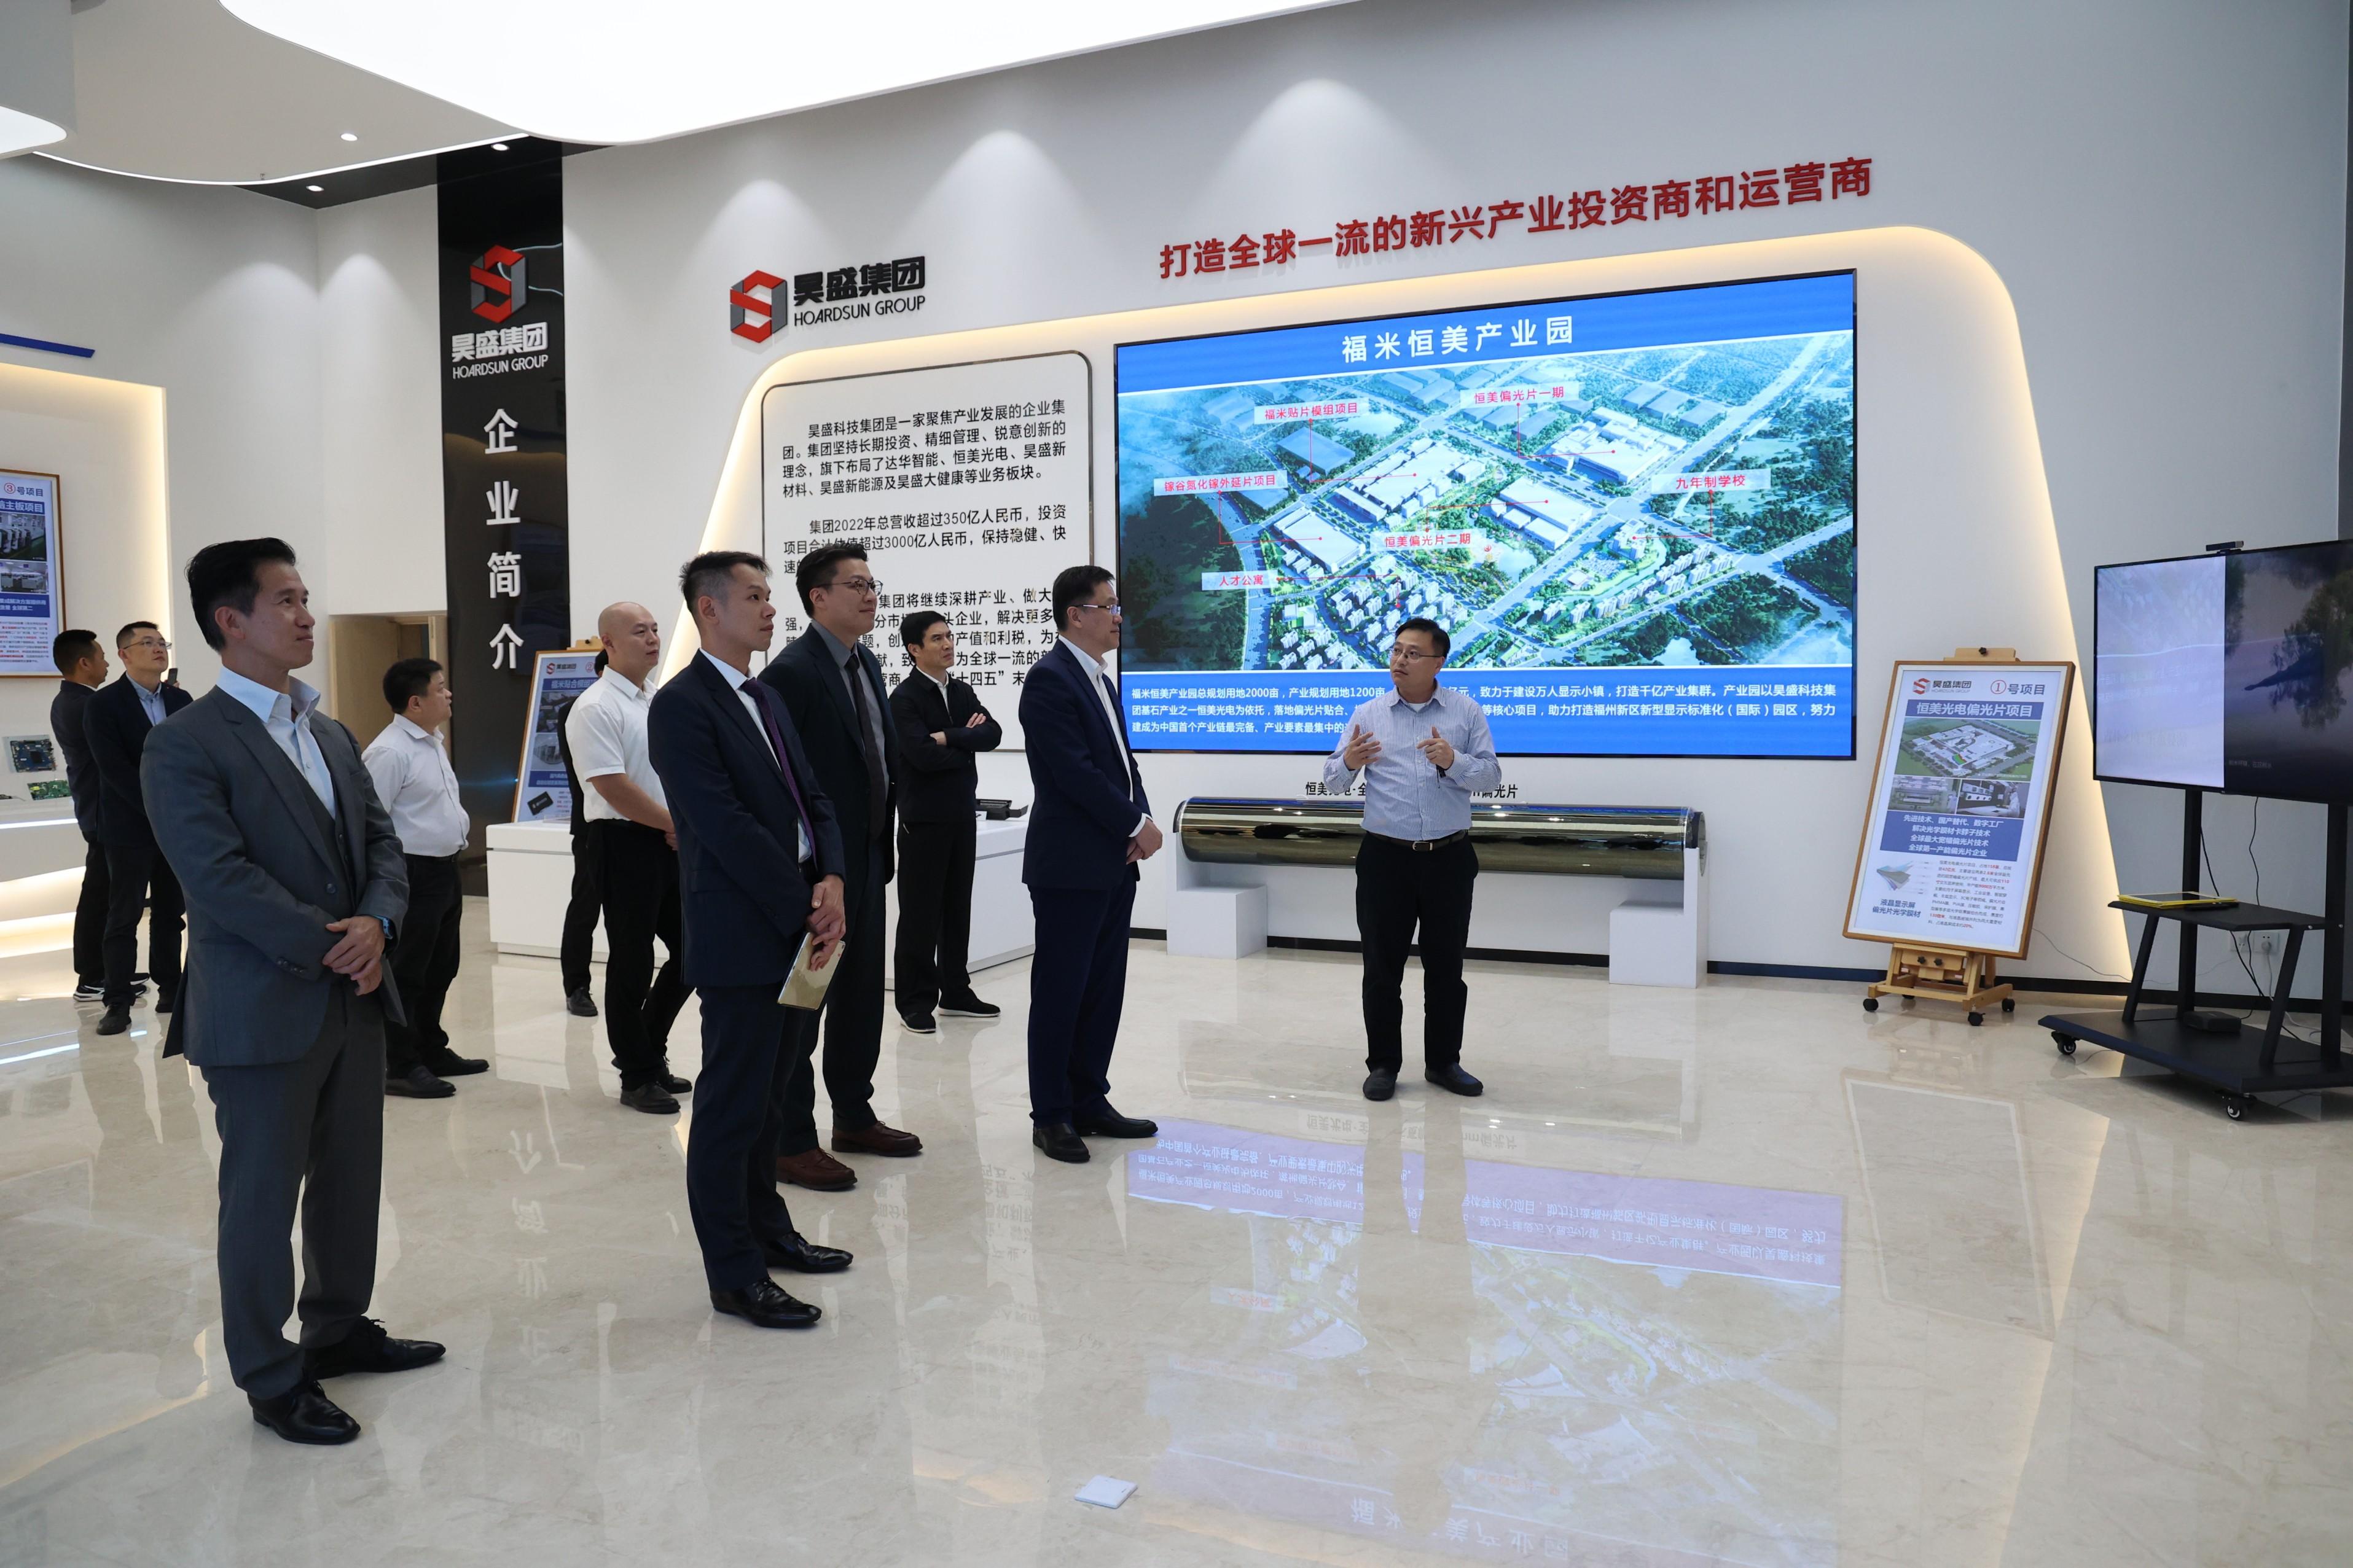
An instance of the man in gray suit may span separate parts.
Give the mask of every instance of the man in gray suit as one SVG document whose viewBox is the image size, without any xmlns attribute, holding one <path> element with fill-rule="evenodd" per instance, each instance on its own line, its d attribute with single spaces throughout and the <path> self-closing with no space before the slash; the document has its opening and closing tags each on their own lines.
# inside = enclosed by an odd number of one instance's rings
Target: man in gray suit
<svg viewBox="0 0 2353 1568">
<path fill-rule="evenodd" d="M 385 960 L 408 898 L 401 847 L 348 731 L 316 710 L 319 693 L 291 675 L 312 661 L 314 623 L 292 551 L 280 540 L 218 542 L 197 552 L 186 570 L 195 620 L 224 666 L 216 689 L 151 731 L 142 758 L 141 783 L 154 837 L 185 890 L 192 946 L 174 1032 L 206 1078 L 221 1143 L 217 1256 L 227 1359 L 259 1422 L 294 1443 L 347 1443 L 361 1428 L 321 1390 L 319 1380 L 354 1372 L 405 1371 L 439 1359 L 443 1345 L 394 1339 L 364 1314 L 374 1285 L 381 1170 L 385 1013 L 400 1007 Z M 299 1197 L 304 1244 L 300 1347 L 281 1331 L 298 1305 L 290 1243 Z"/>
</svg>

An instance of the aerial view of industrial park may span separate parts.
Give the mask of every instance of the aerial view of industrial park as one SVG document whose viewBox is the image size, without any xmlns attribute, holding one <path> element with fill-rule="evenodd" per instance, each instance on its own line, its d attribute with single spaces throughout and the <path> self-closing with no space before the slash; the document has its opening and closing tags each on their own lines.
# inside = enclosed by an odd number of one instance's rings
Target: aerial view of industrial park
<svg viewBox="0 0 2353 1568">
<path fill-rule="evenodd" d="M 1291 380 L 1120 395 L 1121 595 L 1128 615 L 1124 666 L 1132 670 L 1319 671 L 1383 668 L 1397 624 L 1424 615 L 1451 629 L 1454 667 L 1494 669 L 1849 664 L 1852 657 L 1855 568 L 1853 333 L 1837 331 L 1463 363 L 1384 364 Z"/>
</svg>

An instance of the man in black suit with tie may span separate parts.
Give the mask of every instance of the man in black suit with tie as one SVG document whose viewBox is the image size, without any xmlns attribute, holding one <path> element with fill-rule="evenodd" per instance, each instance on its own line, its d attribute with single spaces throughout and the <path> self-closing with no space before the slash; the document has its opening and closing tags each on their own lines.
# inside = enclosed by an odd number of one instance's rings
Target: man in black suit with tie
<svg viewBox="0 0 2353 1568">
<path fill-rule="evenodd" d="M 890 700 L 901 755 L 908 765 L 898 809 L 900 912 L 894 953 L 895 1003 L 903 1025 L 914 1033 L 936 1033 L 934 1007 L 953 1016 L 995 1017 L 1001 1010 L 974 994 L 966 967 L 976 843 L 976 753 L 997 749 L 1003 732 L 966 683 L 950 678 L 957 644 L 946 616 L 926 609 L 903 616 L 899 634 L 915 668 L 892 691 Z"/>
<path fill-rule="evenodd" d="M 880 662 L 861 640 L 873 627 L 880 595 L 861 545 L 843 542 L 813 550 L 797 565 L 795 584 L 811 626 L 769 663 L 759 678 L 783 699 L 815 770 L 818 785 L 833 802 L 844 850 L 845 946 L 823 1010 L 823 1076 L 831 1105 L 831 1150 L 904 1157 L 921 1152 L 920 1138 L 880 1122 L 871 1105 L 883 1018 L 885 888 L 892 873 L 892 827 L 896 765 Z M 855 1172 L 817 1146 L 814 1079 L 796 1084 L 777 1168 L 780 1178 L 818 1190 L 844 1190 L 855 1184 Z"/>
<path fill-rule="evenodd" d="M 1060 572 L 1051 588 L 1051 611 L 1060 638 L 1027 673 L 1019 707 L 1035 801 L 1025 845 L 1023 878 L 1031 893 L 1036 929 L 1028 1038 L 1034 1145 L 1059 1162 L 1087 1163 L 1083 1136 L 1140 1138 L 1156 1135 L 1156 1123 L 1119 1114 L 1108 1101 L 1108 1069 L 1121 1016 L 1137 863 L 1156 852 L 1163 842 L 1126 739 L 1117 695 L 1102 662 L 1120 643 L 1123 616 L 1110 572 L 1084 564 Z"/>
<path fill-rule="evenodd" d="M 102 944 L 105 971 L 104 1014 L 96 1032 L 109 1036 L 126 1032 L 138 989 L 135 978 L 138 929 L 142 913 L 151 913 L 148 970 L 156 987 L 156 1010 L 167 1014 L 175 1004 L 180 981 L 185 906 L 182 889 L 151 830 L 141 780 L 142 755 L 151 731 L 193 701 L 185 691 L 164 679 L 170 662 L 170 646 L 153 621 L 134 621 L 118 631 L 117 651 L 125 667 L 122 678 L 93 693 L 84 711 L 84 727 L 101 784 L 100 832 L 109 858 L 110 906 Z"/>
<path fill-rule="evenodd" d="M 103 994 L 102 935 L 109 905 L 109 874 L 100 828 L 100 784 L 88 744 L 85 725 L 86 706 L 108 675 L 108 664 L 97 635 L 84 628 L 61 631 L 53 642 L 53 660 L 62 678 L 50 709 L 50 725 L 64 760 L 76 820 L 87 846 L 84 875 L 74 917 L 72 948 L 78 980 L 75 1001 L 99 1000 Z"/>
<path fill-rule="evenodd" d="M 688 1197 L 713 1308 L 765 1328 L 813 1326 L 821 1310 L 789 1296 L 768 1277 L 770 1268 L 813 1273 L 839 1271 L 852 1261 L 849 1252 L 810 1244 L 799 1236 L 776 1189 L 776 1152 L 792 1081 L 807 1077 L 810 1035 L 777 999 L 805 939 L 818 943 L 813 958 L 839 952 L 843 930 L 842 846 L 832 805 L 822 792 L 782 702 L 748 671 L 752 653 L 768 648 L 775 626 L 765 562 L 744 552 L 710 552 L 687 563 L 681 581 L 702 647 L 651 700 L 647 742 L 678 835 L 685 977 L 700 993 L 702 1057 L 687 1151 Z"/>
</svg>

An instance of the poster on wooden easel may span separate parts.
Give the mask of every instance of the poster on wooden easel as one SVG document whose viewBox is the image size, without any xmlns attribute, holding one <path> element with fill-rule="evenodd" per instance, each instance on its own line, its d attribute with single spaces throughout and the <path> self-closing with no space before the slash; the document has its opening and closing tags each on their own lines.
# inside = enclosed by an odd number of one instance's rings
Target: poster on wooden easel
<svg viewBox="0 0 2353 1568">
<path fill-rule="evenodd" d="M 1955 659 L 1899 662 L 1894 668 L 1844 928 L 1846 937 L 2022 958 L 2028 941 L 2074 672 L 2072 661 L 2032 663 Z"/>
</svg>

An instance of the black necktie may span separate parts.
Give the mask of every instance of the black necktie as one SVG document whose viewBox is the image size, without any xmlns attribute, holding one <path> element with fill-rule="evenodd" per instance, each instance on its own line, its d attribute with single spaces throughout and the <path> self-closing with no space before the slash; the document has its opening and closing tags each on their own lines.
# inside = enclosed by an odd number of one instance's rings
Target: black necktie
<svg viewBox="0 0 2353 1568">
<path fill-rule="evenodd" d="M 855 648 L 843 666 L 850 686 L 868 777 L 868 796 L 871 833 L 879 837 L 887 831 L 888 769 L 878 741 L 867 681 Z"/>
</svg>

